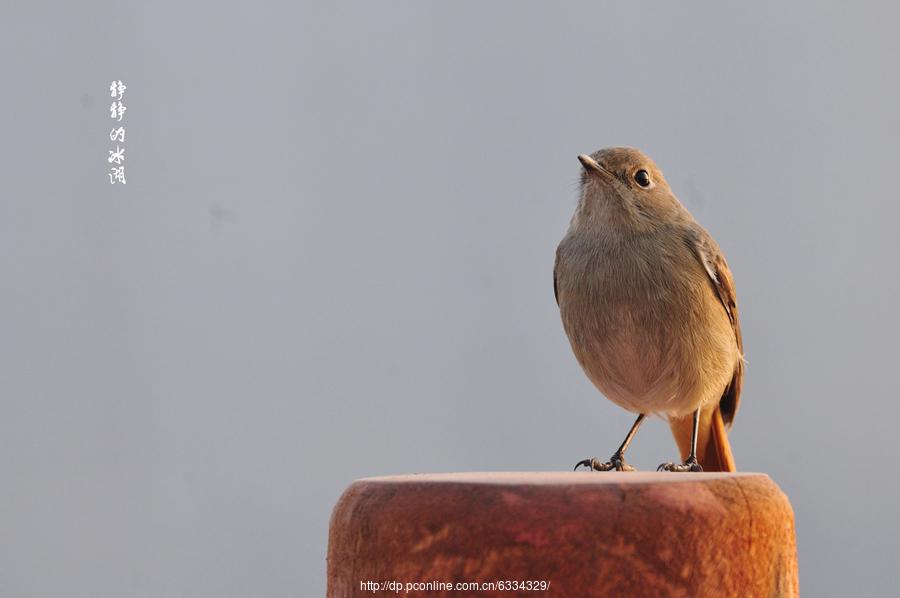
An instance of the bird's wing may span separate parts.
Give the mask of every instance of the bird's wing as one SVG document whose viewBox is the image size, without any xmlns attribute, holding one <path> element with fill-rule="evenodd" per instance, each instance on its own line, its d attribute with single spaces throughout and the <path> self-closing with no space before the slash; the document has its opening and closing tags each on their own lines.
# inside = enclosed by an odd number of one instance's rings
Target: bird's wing
<svg viewBox="0 0 900 598">
<path fill-rule="evenodd" d="M 743 350 L 734 279 L 721 250 L 713 238 L 699 226 L 689 234 L 689 241 L 694 251 L 708 275 L 712 286 L 728 316 L 731 323 L 739 352 L 743 356 Z M 738 362 L 732 379 L 722 396 L 719 405 L 724 422 L 727 426 L 731 425 L 738 407 L 742 387 L 744 363 L 742 357 Z"/>
<path fill-rule="evenodd" d="M 558 306 L 559 304 L 558 288 L 556 272 L 556 267 L 554 267 L 553 278 L 553 284 L 554 294 L 557 304 Z"/>
<path fill-rule="evenodd" d="M 554 265 L 553 274 L 553 287 L 555 299 L 559 307 L 558 283 L 557 278 L 557 274 L 559 263 L 559 250 L 557 249 Z"/>
</svg>

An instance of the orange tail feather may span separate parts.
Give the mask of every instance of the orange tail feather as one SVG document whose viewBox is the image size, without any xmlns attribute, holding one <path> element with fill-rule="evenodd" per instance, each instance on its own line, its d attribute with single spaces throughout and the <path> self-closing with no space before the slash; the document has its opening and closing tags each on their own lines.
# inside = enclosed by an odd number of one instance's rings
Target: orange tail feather
<svg viewBox="0 0 900 598">
<path fill-rule="evenodd" d="M 702 410 L 698 429 L 697 458 L 704 471 L 715 471 L 732 472 L 736 471 L 734 460 L 729 443 L 725 426 L 720 410 L 716 404 L 715 408 Z M 692 428 L 692 416 L 669 420 L 670 427 L 680 451 L 682 459 L 686 459 L 690 452 Z"/>
</svg>

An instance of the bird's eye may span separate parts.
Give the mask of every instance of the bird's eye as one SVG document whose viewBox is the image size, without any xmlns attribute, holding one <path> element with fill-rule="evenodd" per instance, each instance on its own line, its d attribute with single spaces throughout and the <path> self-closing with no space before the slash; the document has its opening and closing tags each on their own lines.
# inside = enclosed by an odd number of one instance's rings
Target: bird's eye
<svg viewBox="0 0 900 598">
<path fill-rule="evenodd" d="M 646 170 L 642 169 L 637 171 L 634 175 L 634 179 L 640 186 L 645 188 L 650 186 L 651 180 L 649 174 Z"/>
</svg>

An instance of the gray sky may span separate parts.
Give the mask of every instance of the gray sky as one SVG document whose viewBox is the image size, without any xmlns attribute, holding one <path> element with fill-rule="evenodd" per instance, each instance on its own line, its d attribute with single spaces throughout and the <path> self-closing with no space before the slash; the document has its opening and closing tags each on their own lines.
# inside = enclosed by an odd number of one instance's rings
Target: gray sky
<svg viewBox="0 0 900 598">
<path fill-rule="evenodd" d="M 357 477 L 422 471 L 561 470 L 588 456 L 608 457 L 633 419 L 600 396 L 579 370 L 562 330 L 550 283 L 553 254 L 576 204 L 577 154 L 612 145 L 637 146 L 657 160 L 678 196 L 719 241 L 736 276 L 748 364 L 746 386 L 731 439 L 739 469 L 766 472 L 788 493 L 796 511 L 802 590 L 810 596 L 882 596 L 900 593 L 897 455 L 900 272 L 898 150 L 900 127 L 900 9 L 896 3 L 487 3 L 251 3 L 238 8 L 213 2 L 5 4 L 0 11 L 2 153 L 0 212 L 0 477 L 0 594 L 5 596 L 216 597 L 323 595 L 328 516 L 343 488 Z M 108 184 L 109 83 L 114 78 L 126 82 L 126 186 Z M 667 427 L 655 420 L 640 430 L 629 459 L 644 470 L 676 456 Z"/>
</svg>

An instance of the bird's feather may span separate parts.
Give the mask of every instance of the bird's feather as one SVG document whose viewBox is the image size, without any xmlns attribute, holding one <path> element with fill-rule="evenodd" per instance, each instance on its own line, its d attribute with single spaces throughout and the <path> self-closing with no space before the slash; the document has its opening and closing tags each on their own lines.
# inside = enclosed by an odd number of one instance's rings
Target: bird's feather
<svg viewBox="0 0 900 598">
<path fill-rule="evenodd" d="M 723 421 L 728 428 L 732 424 L 739 405 L 742 387 L 744 370 L 743 349 L 734 279 L 722 252 L 713 238 L 702 227 L 690 228 L 688 240 L 709 276 L 711 284 L 731 323 L 738 349 L 741 356 L 735 368 L 734 375 L 722 395 L 719 404 Z"/>
</svg>

